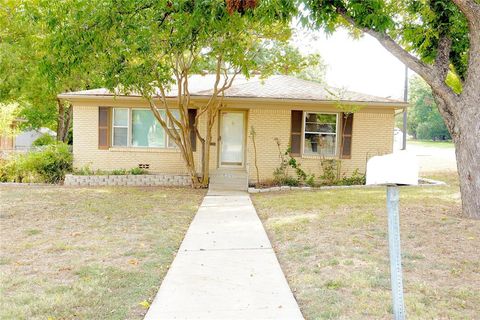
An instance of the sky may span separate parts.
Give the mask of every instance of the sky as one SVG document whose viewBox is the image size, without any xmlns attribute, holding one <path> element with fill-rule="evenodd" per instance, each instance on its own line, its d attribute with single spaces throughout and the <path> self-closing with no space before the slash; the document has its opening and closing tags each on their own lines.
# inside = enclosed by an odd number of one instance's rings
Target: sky
<svg viewBox="0 0 480 320">
<path fill-rule="evenodd" d="M 302 53 L 306 54 L 315 52 L 320 54 L 327 66 L 326 75 L 326 81 L 328 85 L 377 96 L 403 99 L 405 67 L 402 63 L 379 44 L 376 39 L 368 35 L 364 35 L 359 39 L 352 38 L 346 30 L 338 30 L 331 36 L 319 31 L 308 36 L 303 31 L 298 31 L 293 40 L 293 44 L 299 48 Z"/>
</svg>

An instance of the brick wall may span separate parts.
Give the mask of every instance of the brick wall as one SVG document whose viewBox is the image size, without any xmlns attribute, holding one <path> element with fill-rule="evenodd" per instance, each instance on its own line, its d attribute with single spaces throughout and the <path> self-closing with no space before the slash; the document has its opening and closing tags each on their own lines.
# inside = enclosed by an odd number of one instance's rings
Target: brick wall
<svg viewBox="0 0 480 320">
<path fill-rule="evenodd" d="M 73 127 L 74 141 L 73 146 L 74 162 L 74 166 L 78 168 L 88 166 L 92 169 L 111 170 L 124 168 L 125 169 L 136 167 L 140 164 L 150 164 L 150 171 L 154 172 L 183 174 L 187 174 L 181 154 L 178 150 L 170 149 L 140 148 L 112 148 L 109 150 L 102 150 L 98 149 L 98 107 L 92 106 L 82 106 L 74 105 L 73 110 Z M 200 152 L 195 152 L 195 156 L 197 163 L 199 160 Z M 200 150 L 201 144 L 197 142 L 197 150 Z"/>
<path fill-rule="evenodd" d="M 158 173 L 181 174 L 187 174 L 181 155 L 177 150 L 167 149 L 113 148 L 109 150 L 98 150 L 98 107 L 90 104 L 85 106 L 74 105 L 74 144 L 73 149 L 75 167 L 89 166 L 93 169 L 111 170 L 123 168 L 128 169 L 136 167 L 140 164 L 150 164 L 150 171 Z M 231 103 L 229 108 L 246 110 L 247 114 L 246 153 L 246 166 L 249 173 L 250 180 L 255 181 L 256 177 L 252 139 L 249 135 L 252 125 L 256 130 L 257 159 L 261 180 L 271 180 L 273 172 L 280 164 L 279 153 L 275 138 L 280 141 L 280 148 L 283 153 L 289 145 L 290 135 L 290 119 L 291 109 L 300 110 L 338 112 L 334 106 L 309 104 L 305 105 L 293 105 L 289 106 L 257 103 L 253 106 Z M 349 174 L 358 168 L 361 172 L 365 172 L 366 160 L 373 156 L 392 152 L 393 142 L 394 112 L 393 108 L 371 108 L 365 107 L 354 115 L 352 146 L 352 158 L 342 160 L 342 170 Z M 318 177 L 321 173 L 320 158 L 313 156 L 304 156 L 296 158 L 307 173 L 313 173 Z M 211 156 L 210 167 L 212 171 L 217 167 L 218 159 L 218 123 L 214 126 L 212 140 L 216 145 L 211 147 Z M 197 140 L 197 152 L 194 153 L 198 172 L 201 159 L 201 143 Z M 204 134 L 206 125 L 205 121 L 200 121 L 200 131 Z"/>
</svg>

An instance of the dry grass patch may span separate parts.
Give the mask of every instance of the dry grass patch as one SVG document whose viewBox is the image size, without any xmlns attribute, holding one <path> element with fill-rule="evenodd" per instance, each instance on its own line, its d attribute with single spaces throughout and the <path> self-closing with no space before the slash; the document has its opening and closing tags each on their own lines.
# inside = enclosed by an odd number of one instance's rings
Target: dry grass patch
<svg viewBox="0 0 480 320">
<path fill-rule="evenodd" d="M 147 302 L 151 301 L 159 286 L 202 199 L 204 192 L 199 190 L 166 188 L 75 188 L 22 186 L 18 187 L 0 187 L 0 230 L 1 240 L 0 263 L 1 278 L 0 295 L 0 319 L 141 319 L 146 312 Z"/>
<path fill-rule="evenodd" d="M 391 310 L 385 188 L 355 189 L 325 190 L 308 192 L 270 193 L 255 194 L 252 198 L 270 237 L 285 273 L 306 319 L 391 319 Z M 406 307 L 409 319 L 475 319 L 480 313 L 480 252 L 478 248 L 480 237 L 480 221 L 462 218 L 456 173 L 436 173 L 431 178 L 447 181 L 450 185 L 439 187 L 406 187 L 401 189 L 401 229 Z"/>
</svg>

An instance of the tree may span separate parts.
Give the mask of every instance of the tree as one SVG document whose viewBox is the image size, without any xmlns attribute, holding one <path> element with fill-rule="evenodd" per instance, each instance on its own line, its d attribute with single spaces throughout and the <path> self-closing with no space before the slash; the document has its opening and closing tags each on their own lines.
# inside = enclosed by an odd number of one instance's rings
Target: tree
<svg viewBox="0 0 480 320">
<path fill-rule="evenodd" d="M 413 77 L 409 82 L 410 91 L 409 100 L 410 108 L 409 108 L 407 125 L 408 133 L 417 139 L 443 140 L 451 138 L 449 133 L 435 103 L 430 87 L 419 77 Z"/>
<path fill-rule="evenodd" d="M 0 15 L 0 100 L 5 102 L 14 101 L 23 106 L 20 116 L 28 120 L 24 125 L 34 129 L 45 126 L 57 129 L 57 140 L 66 141 L 72 120 L 72 107 L 57 100 L 57 95 L 62 92 L 79 90 L 101 85 L 100 73 L 102 65 L 98 59 L 92 60 L 90 55 L 71 54 L 62 50 L 71 39 L 66 31 L 76 30 L 81 33 L 85 21 L 90 17 L 93 10 L 98 11 L 94 6 L 85 6 L 86 1 L 78 0 L 69 0 L 58 2 L 54 2 L 42 0 L 25 0 L 19 1 L 5 0 Z"/>
<path fill-rule="evenodd" d="M 480 219 L 480 164 L 478 160 L 480 153 L 480 103 L 480 2 L 473 0 L 390 1 L 378 0 L 363 1 L 359 0 L 348 1 L 340 0 L 305 0 L 308 18 L 314 27 L 321 27 L 330 33 L 340 26 L 347 26 L 368 34 L 377 39 L 380 44 L 424 79 L 430 87 L 435 101 L 455 144 L 457 162 L 462 200 L 463 214 L 468 217 Z"/>
<path fill-rule="evenodd" d="M 18 104 L 13 103 L 7 104 L 0 104 L 0 137 L 8 137 L 13 136 L 16 132 L 16 127 L 14 123 L 18 116 L 19 112 L 19 108 Z"/>
<path fill-rule="evenodd" d="M 267 75 L 278 72 L 288 64 L 294 70 L 299 70 L 298 66 L 304 63 L 302 58 L 291 62 L 287 59 L 259 59 L 266 56 L 277 57 L 276 50 L 286 42 L 290 36 L 289 17 L 296 11 L 293 2 L 262 2 L 244 7 L 238 3 L 215 0 L 201 2 L 189 0 L 171 2 L 167 1 L 150 1 L 104 0 L 102 10 L 92 13 L 88 20 L 81 23 L 85 26 L 81 32 L 75 29 L 58 30 L 55 43 L 61 43 L 63 38 L 75 39 L 59 46 L 62 52 L 76 52 L 79 43 L 81 49 L 106 62 L 105 80 L 108 87 L 116 92 L 127 93 L 138 92 L 149 102 L 151 111 L 165 131 L 179 149 L 194 186 L 207 186 L 209 176 L 210 148 L 212 138 L 212 132 L 218 112 L 224 105 L 223 96 L 238 75 L 249 77 L 255 74 Z M 207 102 L 199 107 L 193 126 L 195 133 L 202 145 L 201 175 L 197 173 L 190 137 L 192 128 L 187 109 L 192 107 L 189 83 L 190 76 L 199 73 L 213 73 L 215 77 L 211 94 Z M 202 132 L 197 125 L 202 117 L 206 123 L 206 129 Z M 169 90 L 175 91 L 176 99 L 168 99 Z M 176 130 L 169 128 L 168 123 L 172 123 Z"/>
</svg>

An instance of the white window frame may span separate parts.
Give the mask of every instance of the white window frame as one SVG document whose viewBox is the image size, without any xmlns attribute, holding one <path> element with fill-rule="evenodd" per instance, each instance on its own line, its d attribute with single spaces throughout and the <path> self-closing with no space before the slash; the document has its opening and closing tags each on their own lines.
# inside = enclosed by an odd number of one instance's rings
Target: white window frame
<svg viewBox="0 0 480 320">
<path fill-rule="evenodd" d="M 165 130 L 165 147 L 141 146 L 133 146 L 132 143 L 133 136 L 132 129 L 133 131 L 132 120 L 133 120 L 132 113 L 133 110 L 144 110 L 151 111 L 151 108 L 144 108 L 122 107 L 114 107 L 113 109 L 112 124 L 111 122 L 112 128 L 112 135 L 111 139 L 112 143 L 112 147 L 117 148 L 128 148 L 151 149 L 178 149 L 178 146 L 169 147 L 170 138 L 166 130 L 162 127 L 163 130 Z M 114 128 L 127 128 L 127 146 L 114 145 Z M 114 126 L 114 120 L 115 110 L 128 110 L 128 119 L 127 126 Z M 167 129 L 174 129 L 174 126 L 168 118 L 167 114 L 165 109 L 158 109 L 159 112 L 163 112 L 167 118 Z M 173 109 L 170 111 L 177 110 L 179 109 Z"/>
<path fill-rule="evenodd" d="M 302 144 L 302 155 L 309 156 L 322 156 L 322 155 L 315 153 L 306 153 L 305 150 L 305 133 L 322 135 L 324 134 L 327 135 L 335 135 L 335 153 L 332 155 L 324 156 L 326 157 L 330 157 L 330 158 L 339 156 L 338 155 L 338 137 L 339 131 L 338 133 L 339 125 L 339 113 L 335 112 L 331 112 L 311 111 L 303 111 L 302 132 L 302 136 L 301 140 Z M 336 120 L 335 127 L 336 125 L 335 133 L 310 132 L 306 132 L 305 130 L 306 126 L 306 114 L 309 114 L 307 113 L 322 114 L 333 114 L 336 116 Z"/>
<path fill-rule="evenodd" d="M 131 115 L 129 109 L 130 108 L 113 108 L 112 121 L 112 131 L 111 135 L 112 147 L 128 147 L 130 144 L 130 130 L 131 124 L 130 126 L 131 120 Z M 114 144 L 115 142 L 114 138 L 115 128 L 126 128 L 127 130 L 127 144 L 125 145 L 116 145 Z M 127 126 L 121 126 L 115 125 L 115 114 L 116 110 L 127 110 Z"/>
</svg>

